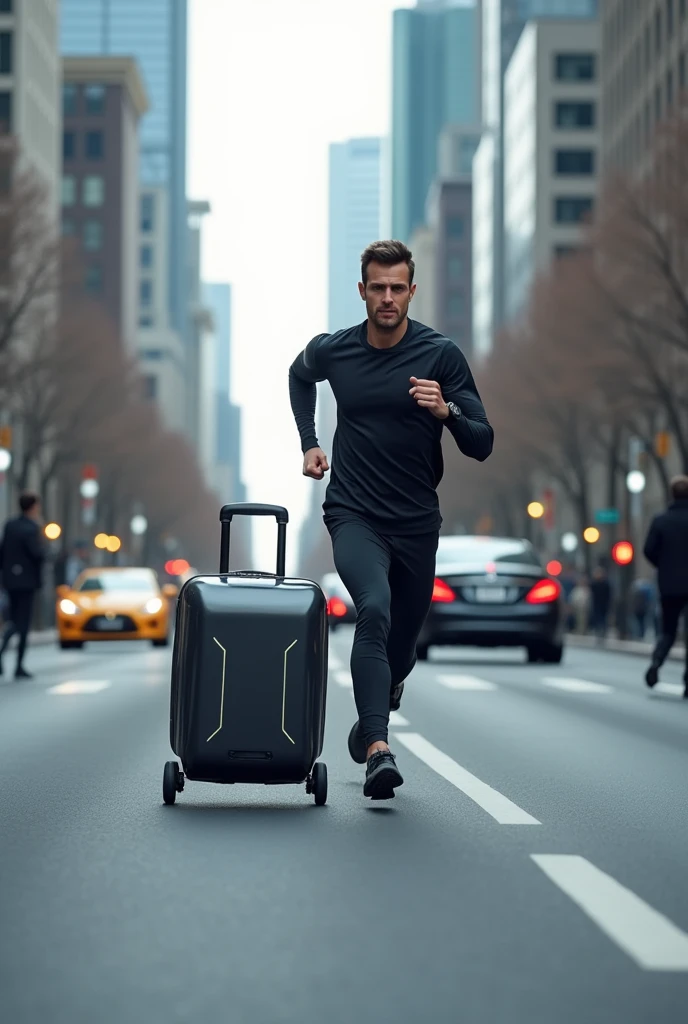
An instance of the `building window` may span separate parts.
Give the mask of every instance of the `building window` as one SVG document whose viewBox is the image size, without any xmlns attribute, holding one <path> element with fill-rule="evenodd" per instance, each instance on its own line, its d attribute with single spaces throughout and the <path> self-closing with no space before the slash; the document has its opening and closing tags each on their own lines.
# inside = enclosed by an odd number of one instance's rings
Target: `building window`
<svg viewBox="0 0 688 1024">
<path fill-rule="evenodd" d="M 104 201 L 104 196 L 105 190 L 103 177 L 96 175 L 92 175 L 84 178 L 83 183 L 83 202 L 85 206 L 94 207 L 101 206 Z"/>
<path fill-rule="evenodd" d="M 13 172 L 12 164 L 0 164 L 0 196 L 6 196 L 10 194 L 12 188 Z"/>
<path fill-rule="evenodd" d="M 596 60 L 594 54 L 572 54 L 559 54 L 555 56 L 555 76 L 558 81 L 593 81 L 596 76 Z"/>
<path fill-rule="evenodd" d="M 661 12 L 658 8 L 655 15 L 655 46 L 657 54 L 661 53 L 662 43 L 662 25 Z"/>
<path fill-rule="evenodd" d="M 12 93 L 8 91 L 0 91 L 0 135 L 10 134 L 12 130 Z"/>
<path fill-rule="evenodd" d="M 66 218 L 62 220 L 61 231 L 63 237 L 71 237 L 75 235 L 76 227 L 74 221 Z"/>
<path fill-rule="evenodd" d="M 554 151 L 554 173 L 558 175 L 593 175 L 595 168 L 595 152 L 591 149 L 564 149 Z"/>
<path fill-rule="evenodd" d="M 448 298 L 448 316 L 453 317 L 462 316 L 464 312 L 464 297 L 462 293 L 451 293 Z"/>
<path fill-rule="evenodd" d="M 103 239 L 103 227 L 101 222 L 96 220 L 88 220 L 84 223 L 83 230 L 83 242 L 85 250 L 96 251 L 102 249 Z"/>
<path fill-rule="evenodd" d="M 103 114 L 105 107 L 105 97 L 106 93 L 105 86 L 98 84 L 90 84 L 85 86 L 84 90 L 85 110 L 86 114 L 93 116 Z"/>
<path fill-rule="evenodd" d="M 655 117 L 657 121 L 661 120 L 662 114 L 662 92 L 661 85 L 657 85 L 655 92 Z"/>
<path fill-rule="evenodd" d="M 140 209 L 140 231 L 148 233 L 153 231 L 155 209 L 154 208 L 154 202 L 155 198 L 153 194 L 148 193 L 141 196 Z"/>
<path fill-rule="evenodd" d="M 686 83 L 686 56 L 683 52 L 679 58 L 678 68 L 679 84 L 680 91 L 681 90 L 685 89 Z"/>
<path fill-rule="evenodd" d="M 667 34 L 668 40 L 672 38 L 674 31 L 674 0 L 666 0 L 667 17 Z"/>
<path fill-rule="evenodd" d="M 449 282 L 456 283 L 462 280 L 464 272 L 464 263 L 462 257 L 458 255 L 451 255 L 448 260 L 447 273 Z"/>
<path fill-rule="evenodd" d="M 145 244 L 147 245 L 141 245 L 140 250 L 140 264 L 141 268 L 151 268 L 153 265 L 153 246 Z"/>
<path fill-rule="evenodd" d="M 75 158 L 76 152 L 76 136 L 74 131 L 65 131 L 63 134 L 63 160 L 71 160 Z"/>
<path fill-rule="evenodd" d="M 143 396 L 145 400 L 154 400 L 157 398 L 158 388 L 157 386 L 158 382 L 156 377 L 152 375 L 145 375 L 143 378 Z"/>
<path fill-rule="evenodd" d="M 72 175 L 66 175 L 62 177 L 61 190 L 61 200 L 62 206 L 73 206 L 76 201 L 76 178 Z"/>
<path fill-rule="evenodd" d="M 9 75 L 13 74 L 13 33 L 4 31 L 0 33 L 0 74 Z"/>
<path fill-rule="evenodd" d="M 63 108 L 63 117 L 75 116 L 77 113 L 77 85 L 70 83 L 65 83 L 62 90 Z"/>
<path fill-rule="evenodd" d="M 674 98 L 674 78 L 673 73 L 670 69 L 667 73 L 666 92 L 667 106 L 669 110 L 673 106 Z"/>
<path fill-rule="evenodd" d="M 688 8 L 687 0 L 679 0 L 679 15 L 681 19 L 685 18 Z"/>
<path fill-rule="evenodd" d="M 453 239 L 458 239 L 463 237 L 464 231 L 464 218 L 457 215 L 454 215 L 447 217 L 446 228 L 447 237 Z"/>
<path fill-rule="evenodd" d="M 151 279 L 144 279 L 140 281 L 140 303 L 141 307 L 149 307 L 152 303 L 153 285 Z"/>
<path fill-rule="evenodd" d="M 555 103 L 555 125 L 560 128 L 571 128 L 588 129 L 595 127 L 595 106 L 593 102 L 574 102 L 564 101 Z"/>
<path fill-rule="evenodd" d="M 560 197 L 555 199 L 554 204 L 554 218 L 557 224 L 575 224 L 579 223 L 591 213 L 593 208 L 593 197 Z"/>
<path fill-rule="evenodd" d="M 102 270 L 100 266 L 96 264 L 87 267 L 85 278 L 85 287 L 88 292 L 94 294 L 99 294 L 102 290 Z"/>
<path fill-rule="evenodd" d="M 92 160 L 99 160 L 103 159 L 104 147 L 103 131 L 97 130 L 95 131 L 87 131 L 85 137 L 85 154 L 87 159 Z"/>
</svg>

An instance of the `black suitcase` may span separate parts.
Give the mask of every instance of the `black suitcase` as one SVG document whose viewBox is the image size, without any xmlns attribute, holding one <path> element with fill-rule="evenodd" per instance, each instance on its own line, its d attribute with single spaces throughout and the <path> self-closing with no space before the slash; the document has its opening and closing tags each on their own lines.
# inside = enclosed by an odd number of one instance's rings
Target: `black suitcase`
<svg viewBox="0 0 688 1024">
<path fill-rule="evenodd" d="M 241 503 L 224 506 L 220 512 L 221 530 L 220 575 L 194 576 L 183 585 L 178 598 L 172 669 L 170 715 L 170 742 L 184 769 L 175 760 L 166 762 L 163 779 L 164 803 L 173 804 L 186 779 L 219 783 L 304 784 L 319 806 L 327 799 L 327 768 L 317 760 L 323 748 L 328 654 L 328 626 L 325 594 L 314 582 L 284 576 L 288 511 L 281 506 Z M 230 526 L 234 515 L 275 516 L 278 526 L 277 574 L 229 571 Z"/>
</svg>

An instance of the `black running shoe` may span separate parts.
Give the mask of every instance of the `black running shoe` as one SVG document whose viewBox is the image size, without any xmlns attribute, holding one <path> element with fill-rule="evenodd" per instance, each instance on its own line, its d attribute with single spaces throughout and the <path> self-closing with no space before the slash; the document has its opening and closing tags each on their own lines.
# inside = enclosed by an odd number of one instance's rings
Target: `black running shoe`
<svg viewBox="0 0 688 1024">
<path fill-rule="evenodd" d="M 365 764 L 367 756 L 367 744 L 360 725 L 360 721 L 358 719 L 352 727 L 348 739 L 348 747 L 350 755 L 353 761 L 358 764 Z"/>
<path fill-rule="evenodd" d="M 645 680 L 646 684 L 649 688 L 653 688 L 657 683 L 659 679 L 658 668 L 652 664 L 647 671 L 645 676 Z"/>
<path fill-rule="evenodd" d="M 387 749 L 373 754 L 368 761 L 363 793 L 365 797 L 369 797 L 374 800 L 381 800 L 392 799 L 395 795 L 394 790 L 403 784 L 403 779 L 396 765 L 394 755 Z"/>
</svg>

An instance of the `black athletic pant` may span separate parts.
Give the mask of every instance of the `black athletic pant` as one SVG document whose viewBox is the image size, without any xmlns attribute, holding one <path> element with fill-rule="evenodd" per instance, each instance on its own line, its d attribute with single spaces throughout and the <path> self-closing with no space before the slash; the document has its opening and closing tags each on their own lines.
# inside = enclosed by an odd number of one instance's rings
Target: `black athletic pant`
<svg viewBox="0 0 688 1024">
<path fill-rule="evenodd" d="M 17 652 L 17 668 L 22 667 L 32 616 L 34 597 L 35 592 L 31 590 L 8 590 L 9 614 L 0 650 L 0 656 L 5 652 L 13 635 L 18 634 L 19 638 Z"/>
<path fill-rule="evenodd" d="M 430 606 L 434 582 L 438 532 L 412 536 L 383 536 L 361 520 L 330 522 L 328 528 L 332 537 L 335 566 L 356 607 L 357 619 L 351 659 L 351 668 L 356 706 L 366 742 L 387 741 L 391 689 L 407 677 L 416 662 L 416 643 Z"/>
<path fill-rule="evenodd" d="M 654 650 L 652 658 L 653 667 L 659 668 L 664 663 L 676 640 L 680 618 L 684 608 L 688 613 L 688 594 L 681 596 L 671 596 L 661 597 L 662 615 L 662 631 Z M 688 679 L 688 646 L 686 652 L 686 675 Z"/>
</svg>

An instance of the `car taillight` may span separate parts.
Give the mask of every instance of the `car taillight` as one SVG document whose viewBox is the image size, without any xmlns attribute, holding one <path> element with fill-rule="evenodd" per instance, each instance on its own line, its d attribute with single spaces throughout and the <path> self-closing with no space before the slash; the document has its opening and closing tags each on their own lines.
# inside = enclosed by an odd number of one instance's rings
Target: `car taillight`
<svg viewBox="0 0 688 1024">
<path fill-rule="evenodd" d="M 559 598 L 561 591 L 561 586 L 557 581 L 549 579 L 543 579 L 534 585 L 528 593 L 525 599 L 527 604 L 540 604 L 553 602 Z"/>
<path fill-rule="evenodd" d="M 446 582 L 438 578 L 435 578 L 431 601 L 448 603 L 455 601 L 455 595 L 453 591 Z"/>
<path fill-rule="evenodd" d="M 337 597 L 331 597 L 328 602 L 327 609 L 328 615 L 336 617 L 342 617 L 346 615 L 347 611 L 346 603 Z"/>
</svg>

